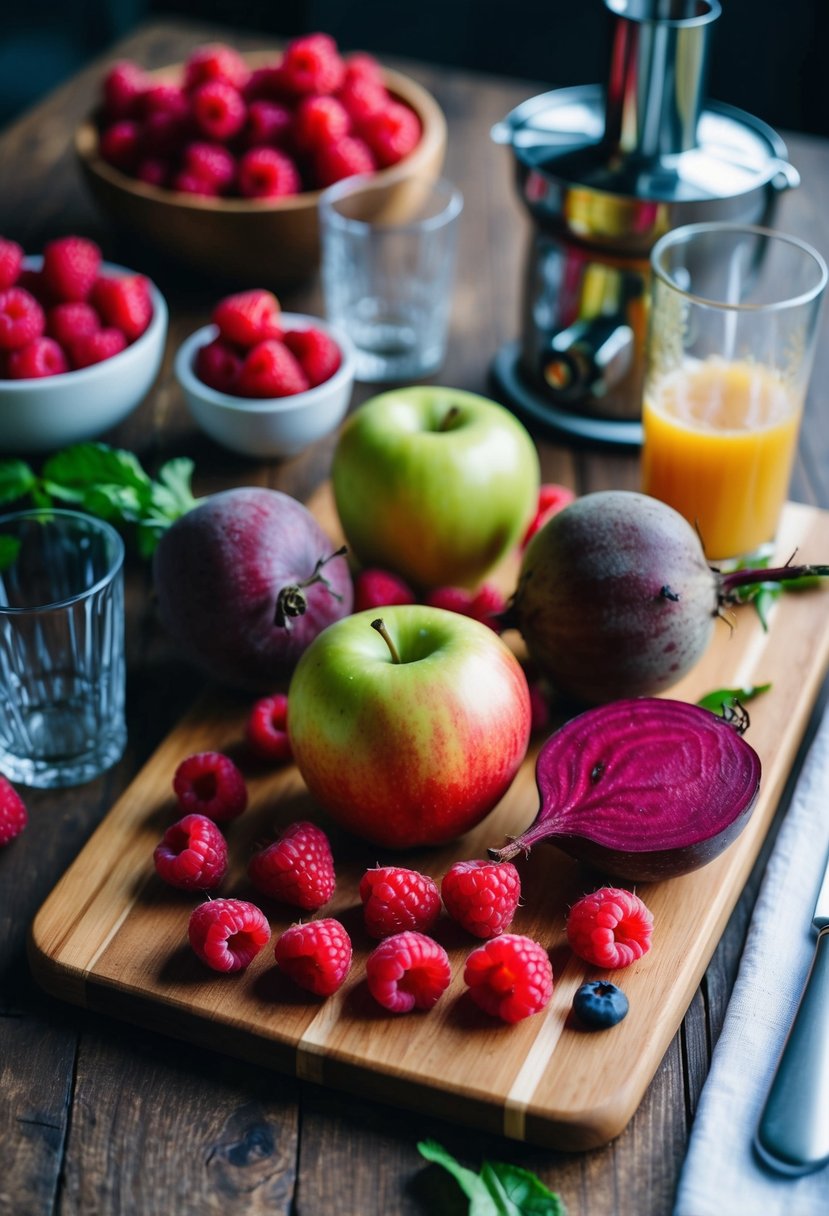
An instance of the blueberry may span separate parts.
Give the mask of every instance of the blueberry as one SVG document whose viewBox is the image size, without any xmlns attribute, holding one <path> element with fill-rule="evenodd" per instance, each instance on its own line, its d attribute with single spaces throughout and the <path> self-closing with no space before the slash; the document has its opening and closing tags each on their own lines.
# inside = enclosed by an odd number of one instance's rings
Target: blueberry
<svg viewBox="0 0 829 1216">
<path fill-rule="evenodd" d="M 597 1029 L 608 1028 L 620 1022 L 627 1014 L 629 1007 L 628 999 L 622 991 L 612 983 L 601 981 L 594 981 L 582 985 L 576 992 L 572 1006 L 580 1019 L 586 1026 Z"/>
</svg>

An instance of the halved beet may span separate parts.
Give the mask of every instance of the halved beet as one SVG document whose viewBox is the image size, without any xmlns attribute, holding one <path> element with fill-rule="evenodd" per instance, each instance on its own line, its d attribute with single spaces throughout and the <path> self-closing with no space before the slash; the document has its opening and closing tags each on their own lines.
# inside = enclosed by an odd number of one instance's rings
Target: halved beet
<svg viewBox="0 0 829 1216">
<path fill-rule="evenodd" d="M 759 790 L 761 766 L 757 753 L 742 737 L 739 727 L 706 709 L 680 701 L 645 697 L 612 702 L 588 711 L 570 720 L 547 740 L 539 754 L 535 771 L 541 806 L 532 826 L 503 848 L 488 850 L 495 860 L 508 860 L 544 839 L 614 877 L 632 881 L 654 881 L 687 873 L 713 860 L 736 838 L 749 818 Z"/>
</svg>

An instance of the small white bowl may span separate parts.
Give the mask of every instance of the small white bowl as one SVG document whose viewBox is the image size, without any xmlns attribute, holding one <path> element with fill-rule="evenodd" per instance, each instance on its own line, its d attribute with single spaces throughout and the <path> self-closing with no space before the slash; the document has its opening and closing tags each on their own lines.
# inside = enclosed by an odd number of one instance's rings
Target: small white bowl
<svg viewBox="0 0 829 1216">
<path fill-rule="evenodd" d="M 48 377 L 19 380 L 0 380 L 0 452 L 20 454 L 50 451 L 75 443 L 94 439 L 121 422 L 141 403 L 154 383 L 162 363 L 168 322 L 168 310 L 165 300 L 154 284 L 150 283 L 153 317 L 146 331 L 121 353 L 92 366 Z M 112 274 L 136 274 L 122 266 L 104 262 L 101 271 Z M 40 269 L 42 257 L 28 257 L 24 261 L 25 268 Z"/>
<path fill-rule="evenodd" d="M 304 392 L 278 398 L 245 398 L 222 393 L 203 383 L 194 372 L 196 351 L 218 336 L 218 329 L 213 324 L 197 330 L 179 348 L 175 361 L 175 373 L 193 418 L 213 440 L 235 452 L 252 457 L 285 457 L 294 455 L 332 431 L 345 416 L 351 399 L 355 369 L 353 346 L 342 331 L 316 317 L 301 314 L 281 313 L 284 330 L 319 329 L 329 334 L 340 348 L 342 359 L 340 367 L 327 381 Z"/>
</svg>

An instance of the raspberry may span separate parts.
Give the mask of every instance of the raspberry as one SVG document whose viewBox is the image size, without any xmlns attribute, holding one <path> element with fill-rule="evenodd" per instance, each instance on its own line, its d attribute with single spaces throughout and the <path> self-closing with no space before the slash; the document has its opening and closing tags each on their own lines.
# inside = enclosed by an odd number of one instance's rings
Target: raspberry
<svg viewBox="0 0 829 1216">
<path fill-rule="evenodd" d="M 277 964 L 299 986 L 319 996 L 330 996 L 340 987 L 347 975 L 351 965 L 352 947 L 349 935 L 340 922 L 332 917 L 290 927 L 277 940 L 274 951 Z"/>
<path fill-rule="evenodd" d="M 153 317 L 153 307 L 148 278 L 139 274 L 116 277 L 100 276 L 95 283 L 92 293 L 92 302 L 106 325 L 120 330 L 129 341 L 133 341 L 146 331 Z"/>
<path fill-rule="evenodd" d="M 190 123 L 178 115 L 164 111 L 151 114 L 146 118 L 140 128 L 139 137 L 139 147 L 142 157 L 171 158 L 176 155 L 180 146 L 190 131 Z"/>
<path fill-rule="evenodd" d="M 195 356 L 194 369 L 196 376 L 204 383 L 215 390 L 231 395 L 235 394 L 239 374 L 242 364 L 242 359 L 235 349 L 220 337 L 198 349 Z"/>
<path fill-rule="evenodd" d="M 190 104 L 182 88 L 173 84 L 163 83 L 153 85 L 142 94 L 140 109 L 143 115 L 147 116 L 158 113 L 170 114 L 182 119 L 190 113 Z"/>
<path fill-rule="evenodd" d="M 276 900 L 311 911 L 320 909 L 334 894 L 336 882 L 330 845 L 324 832 L 312 823 L 301 821 L 287 827 L 274 842 L 252 857 L 248 866 L 249 877 L 257 889 Z"/>
<path fill-rule="evenodd" d="M 424 602 L 432 607 L 436 607 L 468 616 L 485 624 L 497 632 L 501 629 L 497 616 L 506 609 L 506 602 L 500 592 L 490 585 L 484 584 L 475 594 L 471 593 L 461 588 L 451 587 L 438 587 L 429 592 Z"/>
<path fill-rule="evenodd" d="M 17 242 L 0 236 L 0 290 L 4 291 L 16 283 L 21 271 L 24 252 L 21 246 Z"/>
<path fill-rule="evenodd" d="M 509 927 L 520 899 L 521 891 L 520 875 L 510 862 L 501 863 L 478 860 L 456 862 L 442 878 L 441 894 L 449 916 L 469 932 L 481 938 L 492 938 L 502 933 Z"/>
<path fill-rule="evenodd" d="M 553 976 L 549 956 L 540 944 L 525 936 L 514 934 L 501 934 L 472 951 L 466 961 L 464 979 L 469 988 L 469 996 L 485 1012 L 512 1024 L 543 1009 L 549 1002 L 553 989 Z"/>
<path fill-rule="evenodd" d="M 149 79 L 140 66 L 131 61 L 123 60 L 115 63 L 104 76 L 102 87 L 105 111 L 109 119 L 116 120 L 133 117 L 138 110 L 140 100 L 149 83 Z"/>
<path fill-rule="evenodd" d="M 275 294 L 262 289 L 253 289 L 225 297 L 214 307 L 211 320 L 218 328 L 223 339 L 242 347 L 252 347 L 265 340 L 283 338 L 280 323 L 280 306 Z"/>
<path fill-rule="evenodd" d="M 236 818 L 243 813 L 247 805 L 248 795 L 244 778 L 234 762 L 227 756 L 218 752 L 206 751 L 191 755 L 182 761 L 176 769 L 172 784 L 180 807 L 186 813 L 196 812 L 217 822 L 225 822 Z"/>
<path fill-rule="evenodd" d="M 244 142 L 249 148 L 266 145 L 280 146 L 285 144 L 293 123 L 293 116 L 285 106 L 264 99 L 253 101 L 248 108 L 247 121 L 244 133 Z"/>
<path fill-rule="evenodd" d="M 123 119 L 111 124 L 102 132 L 99 142 L 99 153 L 103 160 L 121 170 L 130 172 L 134 169 L 139 153 L 140 127 L 134 120 Z"/>
<path fill-rule="evenodd" d="M 26 808 L 20 796 L 11 784 L 4 776 L 0 775 L 0 846 L 6 845 L 19 834 L 25 828 L 28 818 Z"/>
<path fill-rule="evenodd" d="M 362 129 L 363 137 L 374 155 L 377 164 L 382 168 L 388 167 L 398 162 L 415 148 L 421 138 L 421 126 L 417 115 L 406 105 L 396 102 L 390 102 L 386 107 L 367 119 Z"/>
<path fill-rule="evenodd" d="M 238 169 L 238 186 L 241 196 L 251 198 L 273 198 L 289 196 L 299 193 L 301 189 L 301 181 L 298 169 L 292 159 L 278 149 L 267 147 L 254 147 L 245 152 L 240 159 Z"/>
<path fill-rule="evenodd" d="M 324 187 L 351 175 L 372 173 L 377 167 L 372 152 L 364 141 L 352 136 L 345 136 L 336 142 L 326 145 L 318 151 L 315 161 L 316 179 L 318 184 Z"/>
<path fill-rule="evenodd" d="M 371 54 L 364 52 L 356 52 L 347 56 L 344 61 L 344 76 L 343 87 L 358 81 L 368 81 L 384 86 L 383 70 L 378 60 Z"/>
<path fill-rule="evenodd" d="M 50 337 L 40 337 L 9 353 L 7 367 L 9 379 L 27 379 L 40 378 L 68 372 L 70 368 L 65 352 L 59 343 Z"/>
<path fill-rule="evenodd" d="M 298 96 L 334 93 L 340 86 L 345 76 L 345 66 L 333 39 L 326 34 L 316 33 L 294 39 L 286 48 L 280 67 L 279 77 L 281 85 L 291 93 Z"/>
<path fill-rule="evenodd" d="M 382 80 L 376 81 L 369 79 L 354 78 L 346 81 L 337 94 L 338 99 L 346 110 L 357 132 L 361 133 L 369 122 L 388 105 L 389 96 Z"/>
<path fill-rule="evenodd" d="M 187 59 L 184 70 L 184 89 L 191 91 L 208 82 L 219 81 L 230 85 L 237 89 L 243 89 L 247 84 L 251 73 L 243 57 L 234 49 L 222 43 L 210 43 L 197 48 Z"/>
<path fill-rule="evenodd" d="M 42 305 L 46 307 L 57 302 L 53 297 L 45 281 L 42 271 L 23 268 L 19 275 L 15 286 L 26 291 L 31 295 Z"/>
<path fill-rule="evenodd" d="M 366 568 L 358 573 L 354 587 L 354 612 L 390 605 L 416 603 L 416 598 L 411 588 L 399 577 L 387 571 L 377 568 Z"/>
<path fill-rule="evenodd" d="M 554 483 L 545 483 L 540 486 L 536 515 L 530 523 L 521 541 L 520 548 L 524 549 L 533 536 L 552 517 L 575 499 L 574 491 L 565 486 Z"/>
<path fill-rule="evenodd" d="M 288 697 L 281 692 L 256 700 L 246 723 L 246 737 L 249 745 L 255 754 L 263 760 L 281 762 L 291 759 L 292 750 L 286 727 L 288 706 Z"/>
<path fill-rule="evenodd" d="M 269 340 L 256 345 L 245 357 L 239 375 L 237 388 L 240 395 L 258 398 L 272 398 L 288 396 L 307 390 L 309 385 L 300 365 L 294 356 L 281 341 Z"/>
<path fill-rule="evenodd" d="M 394 1013 L 407 1012 L 414 1008 L 431 1009 L 451 982 L 451 969 L 446 951 L 434 940 L 424 934 L 408 931 L 386 938 L 375 948 L 366 961 L 366 979 L 370 993 L 380 1005 Z"/>
<path fill-rule="evenodd" d="M 368 869 L 360 880 L 359 893 L 363 905 L 366 930 L 371 937 L 380 939 L 409 930 L 427 933 L 439 918 L 441 904 L 438 888 L 431 878 L 416 871 L 400 867 L 388 866 Z"/>
<path fill-rule="evenodd" d="M 216 186 L 197 175 L 192 173 L 182 171 L 174 175 L 170 187 L 176 192 L 206 197 L 217 197 L 219 192 Z"/>
<path fill-rule="evenodd" d="M 214 80 L 198 86 L 192 94 L 192 111 L 195 122 L 202 134 L 212 141 L 222 142 L 230 140 L 243 129 L 246 118 L 246 105 L 240 92 L 231 85 L 220 80 Z"/>
<path fill-rule="evenodd" d="M 89 297 L 97 278 L 102 260 L 101 250 L 95 242 L 81 237 L 69 236 L 50 242 L 45 246 L 42 267 L 45 280 L 56 299 L 61 302 L 85 300 Z"/>
<path fill-rule="evenodd" d="M 95 309 L 86 302 L 79 301 L 57 304 L 46 312 L 46 333 L 66 348 L 78 337 L 95 332 L 101 328 L 100 319 Z"/>
<path fill-rule="evenodd" d="M 244 99 L 250 103 L 262 100 L 281 103 L 286 100 L 286 90 L 282 82 L 282 73 L 281 66 L 277 64 L 270 64 L 253 69 L 243 89 Z"/>
<path fill-rule="evenodd" d="M 73 368 L 77 370 L 102 362 L 122 352 L 127 346 L 127 340 L 119 328 L 106 327 L 89 334 L 82 335 L 72 340 L 70 347 L 70 356 Z"/>
<path fill-rule="evenodd" d="M 566 925 L 568 941 L 574 953 L 587 962 L 603 968 L 616 969 L 627 966 L 641 957 L 650 950 L 653 921 L 652 914 L 639 897 L 625 889 L 605 887 L 583 897 L 570 908 Z"/>
<path fill-rule="evenodd" d="M 149 156 L 142 159 L 138 164 L 135 170 L 135 175 L 137 179 L 150 185 L 158 187 L 165 187 L 169 181 L 170 169 L 168 161 L 162 157 Z"/>
<path fill-rule="evenodd" d="M 212 820 L 201 814 L 188 814 L 168 828 L 153 854 L 154 865 L 159 876 L 169 885 L 186 890 L 206 890 L 218 887 L 226 875 L 228 864 L 227 844 L 220 830 Z"/>
<path fill-rule="evenodd" d="M 340 101 L 330 96 L 311 96 L 303 99 L 297 108 L 295 119 L 294 135 L 298 147 L 307 152 L 321 147 L 328 143 L 338 140 L 350 132 L 351 121 L 348 113 Z"/>
<path fill-rule="evenodd" d="M 213 186 L 220 192 L 229 188 L 234 180 L 236 169 L 236 163 L 232 154 L 221 145 L 203 142 L 189 143 L 184 149 L 182 156 L 183 169 Z"/>
<path fill-rule="evenodd" d="M 234 972 L 244 969 L 270 940 L 270 926 L 263 912 L 253 904 L 245 901 L 224 898 L 206 901 L 195 908 L 190 917 L 188 931 L 190 944 L 197 956 L 212 969 L 221 972 Z"/>
<path fill-rule="evenodd" d="M 303 330 L 287 331 L 283 338 L 284 343 L 297 359 L 308 381 L 310 387 L 314 387 L 331 378 L 341 365 L 342 358 L 339 346 L 331 336 L 319 329 L 311 328 Z"/>
<path fill-rule="evenodd" d="M 45 314 L 40 304 L 28 291 L 19 286 L 14 286 L 0 293 L 0 350 L 14 350 L 26 345 L 43 334 L 45 326 Z"/>
</svg>

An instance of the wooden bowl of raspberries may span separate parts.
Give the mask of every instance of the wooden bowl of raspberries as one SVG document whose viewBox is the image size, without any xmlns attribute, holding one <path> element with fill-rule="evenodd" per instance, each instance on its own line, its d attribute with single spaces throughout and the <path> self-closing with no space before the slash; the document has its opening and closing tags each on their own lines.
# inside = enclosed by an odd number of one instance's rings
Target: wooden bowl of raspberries
<svg viewBox="0 0 829 1216">
<path fill-rule="evenodd" d="M 126 60 L 115 64 L 103 78 L 99 108 L 76 130 L 75 147 L 86 180 L 100 207 L 118 222 L 164 252 L 209 274 L 279 288 L 307 279 L 316 269 L 319 256 L 317 204 L 321 189 L 353 173 L 370 173 L 388 184 L 388 206 L 397 218 L 405 211 L 409 177 L 438 177 L 446 147 L 446 121 L 435 99 L 412 79 L 383 67 L 369 54 L 340 55 L 334 39 L 320 32 L 295 39 L 283 51 L 244 56 L 222 43 L 199 47 L 184 63 L 149 73 Z"/>
</svg>

